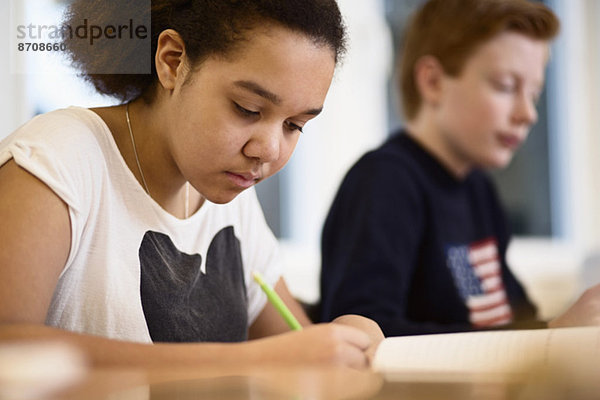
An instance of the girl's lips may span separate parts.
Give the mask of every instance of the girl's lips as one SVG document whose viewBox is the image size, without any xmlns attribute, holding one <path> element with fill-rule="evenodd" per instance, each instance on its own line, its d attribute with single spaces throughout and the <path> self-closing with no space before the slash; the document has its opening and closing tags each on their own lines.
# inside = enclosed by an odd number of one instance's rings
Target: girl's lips
<svg viewBox="0 0 600 400">
<path fill-rule="evenodd" d="M 256 175 L 252 174 L 248 174 L 244 173 L 240 174 L 230 172 L 226 172 L 226 174 L 232 183 L 236 184 L 235 185 L 245 189 L 250 187 L 256 183 L 259 179 Z"/>
</svg>

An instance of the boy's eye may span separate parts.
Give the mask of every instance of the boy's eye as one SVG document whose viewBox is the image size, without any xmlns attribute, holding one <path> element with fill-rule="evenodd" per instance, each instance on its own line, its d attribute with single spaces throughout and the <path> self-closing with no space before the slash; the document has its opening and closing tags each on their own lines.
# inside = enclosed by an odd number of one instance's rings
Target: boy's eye
<svg viewBox="0 0 600 400">
<path fill-rule="evenodd" d="M 494 77 L 490 77 L 490 82 L 493 88 L 498 91 L 504 93 L 514 93 L 517 89 L 518 84 L 516 80 L 511 78 Z"/>
<path fill-rule="evenodd" d="M 243 115 L 248 116 L 256 116 L 260 114 L 260 112 L 256 111 L 249 110 L 245 108 L 234 102 L 234 105 L 238 112 L 239 112 Z"/>
<path fill-rule="evenodd" d="M 512 83 L 502 82 L 494 82 L 494 85 L 496 89 L 502 92 L 509 93 L 513 93 L 516 89 L 516 85 Z"/>
</svg>

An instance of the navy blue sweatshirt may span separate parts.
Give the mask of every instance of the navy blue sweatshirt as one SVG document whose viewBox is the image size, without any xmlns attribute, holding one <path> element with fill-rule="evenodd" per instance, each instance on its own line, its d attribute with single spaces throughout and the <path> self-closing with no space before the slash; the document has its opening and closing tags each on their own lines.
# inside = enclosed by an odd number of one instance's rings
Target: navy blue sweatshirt
<svg viewBox="0 0 600 400">
<path fill-rule="evenodd" d="M 457 179 L 415 141 L 403 132 L 398 132 L 379 148 L 364 155 L 349 171 L 342 183 L 325 222 L 322 237 L 322 256 L 320 317 L 322 321 L 329 321 L 342 314 L 354 313 L 368 317 L 378 322 L 386 336 L 466 331 L 478 329 L 541 327 L 546 325 L 535 320 L 536 310 L 505 262 L 509 235 L 505 216 L 491 180 L 481 170 L 473 170 L 463 179 Z"/>
</svg>

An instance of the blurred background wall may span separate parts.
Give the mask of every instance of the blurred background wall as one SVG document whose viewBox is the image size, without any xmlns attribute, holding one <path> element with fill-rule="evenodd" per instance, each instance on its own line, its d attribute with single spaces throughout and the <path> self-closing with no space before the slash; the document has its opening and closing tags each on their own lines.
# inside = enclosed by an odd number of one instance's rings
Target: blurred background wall
<svg viewBox="0 0 600 400">
<path fill-rule="evenodd" d="M 600 278 L 600 161 L 600 26 L 600 2 L 595 0 L 546 0 L 547 4 L 559 15 L 563 26 L 560 36 L 553 45 L 545 92 L 539 107 L 540 119 L 526 143 L 507 169 L 492 172 L 508 211 L 515 237 L 509 250 L 509 262 L 539 306 L 542 318 L 548 318 L 559 312 L 585 287 Z M 338 69 L 322 115 L 308 125 L 290 162 L 280 174 L 260 184 L 257 188 L 268 222 L 281 241 L 288 283 L 294 294 L 306 302 L 318 301 L 319 247 L 320 231 L 329 206 L 344 174 L 362 153 L 380 144 L 390 132 L 402 125 L 392 71 L 395 58 L 394 49 L 409 15 L 424 0 L 339 0 L 350 34 L 349 53 Z M 36 114 L 71 105 L 92 106 L 114 104 L 114 100 L 98 96 L 65 65 L 58 61 L 47 63 L 35 58 L 15 63 L 14 21 L 58 21 L 67 0 L 11 0 L 0 2 L 0 21 L 6 33 L 0 41 L 0 139 Z"/>
</svg>

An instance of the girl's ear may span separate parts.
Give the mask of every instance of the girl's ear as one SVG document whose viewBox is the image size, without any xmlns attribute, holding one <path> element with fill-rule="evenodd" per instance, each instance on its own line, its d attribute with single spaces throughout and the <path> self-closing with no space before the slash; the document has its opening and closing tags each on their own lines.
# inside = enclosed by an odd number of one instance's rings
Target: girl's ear
<svg viewBox="0 0 600 400">
<path fill-rule="evenodd" d="M 157 43 L 157 48 L 155 56 L 155 62 L 158 79 L 162 87 L 167 90 L 173 90 L 178 79 L 182 79 L 186 69 L 186 56 L 185 45 L 182 38 L 175 30 L 167 29 L 160 33 Z"/>
<path fill-rule="evenodd" d="M 444 70 L 437 58 L 428 55 L 420 58 L 415 64 L 414 71 L 416 84 L 424 104 L 428 104 L 435 107 L 439 102 L 442 93 L 443 85 L 442 85 L 445 74 Z"/>
</svg>

